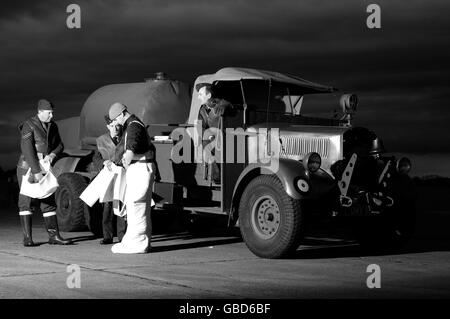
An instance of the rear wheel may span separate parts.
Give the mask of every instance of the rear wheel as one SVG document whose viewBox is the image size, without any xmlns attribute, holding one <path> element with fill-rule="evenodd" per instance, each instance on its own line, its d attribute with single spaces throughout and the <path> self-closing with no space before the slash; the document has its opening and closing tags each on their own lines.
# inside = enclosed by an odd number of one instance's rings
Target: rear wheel
<svg viewBox="0 0 450 319">
<path fill-rule="evenodd" d="M 59 176 L 58 179 L 59 186 L 56 191 L 55 196 L 57 207 L 57 215 L 59 228 L 63 231 L 82 231 L 87 229 L 86 225 L 84 208 L 85 204 L 79 197 L 80 195 L 87 186 L 87 181 L 80 175 L 73 173 L 64 173 Z"/>
<path fill-rule="evenodd" d="M 274 175 L 261 175 L 252 180 L 243 192 L 239 207 L 239 220 L 241 233 L 244 240 L 249 249 L 257 256 L 265 258 L 281 258 L 286 256 L 295 251 L 299 245 L 304 233 L 303 220 L 303 214 L 300 205 L 300 201 L 294 199 L 287 195 L 279 179 Z"/>
<path fill-rule="evenodd" d="M 102 231 L 101 219 L 102 217 L 102 205 L 97 203 L 91 208 L 84 203 L 79 197 L 88 185 L 88 180 L 80 174 L 74 173 L 63 173 L 58 178 L 59 186 L 55 194 L 57 209 L 58 224 L 61 231 L 84 231 L 88 229 L 96 236 L 102 236 Z"/>
</svg>

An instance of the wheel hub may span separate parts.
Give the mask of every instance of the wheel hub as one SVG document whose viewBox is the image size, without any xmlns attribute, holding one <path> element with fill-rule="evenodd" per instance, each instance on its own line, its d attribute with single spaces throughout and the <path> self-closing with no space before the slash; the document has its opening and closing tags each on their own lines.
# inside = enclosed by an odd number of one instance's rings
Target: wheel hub
<svg viewBox="0 0 450 319">
<path fill-rule="evenodd" d="M 277 232 L 279 228 L 280 224 L 280 211 L 278 205 L 274 199 L 270 195 L 265 195 L 257 199 L 253 205 L 251 214 L 252 226 L 256 234 L 260 237 L 266 239 L 272 238 Z"/>
</svg>

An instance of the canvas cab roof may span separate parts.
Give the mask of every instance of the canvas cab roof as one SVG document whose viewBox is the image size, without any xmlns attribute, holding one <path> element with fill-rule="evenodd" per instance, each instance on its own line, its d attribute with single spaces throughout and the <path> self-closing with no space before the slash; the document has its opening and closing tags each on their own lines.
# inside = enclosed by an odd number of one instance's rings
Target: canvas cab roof
<svg viewBox="0 0 450 319">
<path fill-rule="evenodd" d="M 229 81 L 252 80 L 271 80 L 279 82 L 286 83 L 310 89 L 310 90 L 320 92 L 332 92 L 336 90 L 335 88 L 312 82 L 290 74 L 282 73 L 271 71 L 262 70 L 246 68 L 230 67 L 219 69 L 215 74 L 202 75 L 197 78 L 196 83 L 212 83 L 219 81 Z"/>
<path fill-rule="evenodd" d="M 215 84 L 222 81 L 270 80 L 297 88 L 301 91 L 306 93 L 330 93 L 337 90 L 333 87 L 312 82 L 290 74 L 271 71 L 247 68 L 231 67 L 227 67 L 219 70 L 213 74 L 202 75 L 197 78 L 194 84 L 194 90 L 192 98 L 190 113 L 188 123 L 192 124 L 197 119 L 201 103 L 197 96 L 197 92 L 196 88 L 199 83 L 206 83 Z"/>
</svg>

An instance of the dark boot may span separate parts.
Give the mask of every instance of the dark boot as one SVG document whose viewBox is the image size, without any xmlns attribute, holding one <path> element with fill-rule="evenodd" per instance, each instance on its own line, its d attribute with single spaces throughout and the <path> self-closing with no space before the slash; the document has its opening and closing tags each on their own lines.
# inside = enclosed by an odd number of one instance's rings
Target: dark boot
<svg viewBox="0 0 450 319">
<path fill-rule="evenodd" d="M 24 247 L 29 247 L 38 246 L 33 242 L 32 237 L 32 215 L 20 215 L 20 219 L 22 227 L 24 237 L 23 242 Z"/>
<path fill-rule="evenodd" d="M 49 236 L 49 240 L 48 242 L 49 244 L 68 245 L 74 243 L 70 240 L 66 240 L 60 236 L 57 222 L 57 218 L 56 215 L 53 215 L 51 216 L 44 217 L 45 225 Z"/>
<path fill-rule="evenodd" d="M 117 233 L 118 241 L 121 242 L 126 232 L 127 226 L 127 222 L 125 218 L 123 217 L 117 216 Z"/>
<path fill-rule="evenodd" d="M 103 216 L 102 220 L 103 232 L 103 240 L 99 243 L 103 245 L 112 244 L 114 235 L 113 222 L 114 217 L 113 210 L 112 202 L 106 202 L 103 207 Z"/>
<path fill-rule="evenodd" d="M 220 168 L 218 163 L 214 162 L 211 164 L 212 172 L 212 178 L 214 183 L 217 184 L 221 184 L 221 173 Z"/>
</svg>

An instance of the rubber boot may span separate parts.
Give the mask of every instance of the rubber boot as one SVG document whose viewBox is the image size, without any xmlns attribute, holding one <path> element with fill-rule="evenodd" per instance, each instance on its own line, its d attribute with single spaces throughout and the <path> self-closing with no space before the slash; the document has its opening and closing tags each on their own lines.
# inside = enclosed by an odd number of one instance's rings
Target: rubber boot
<svg viewBox="0 0 450 319">
<path fill-rule="evenodd" d="M 49 236 L 49 240 L 48 243 L 50 244 L 65 245 L 69 245 L 74 243 L 70 240 L 66 240 L 60 236 L 57 222 L 57 218 L 56 215 L 54 215 L 50 216 L 44 217 L 45 225 Z"/>
<path fill-rule="evenodd" d="M 31 247 L 38 246 L 33 242 L 32 237 L 32 215 L 20 215 L 20 219 L 22 227 L 24 237 L 23 241 L 23 245 L 26 247 Z"/>
</svg>

